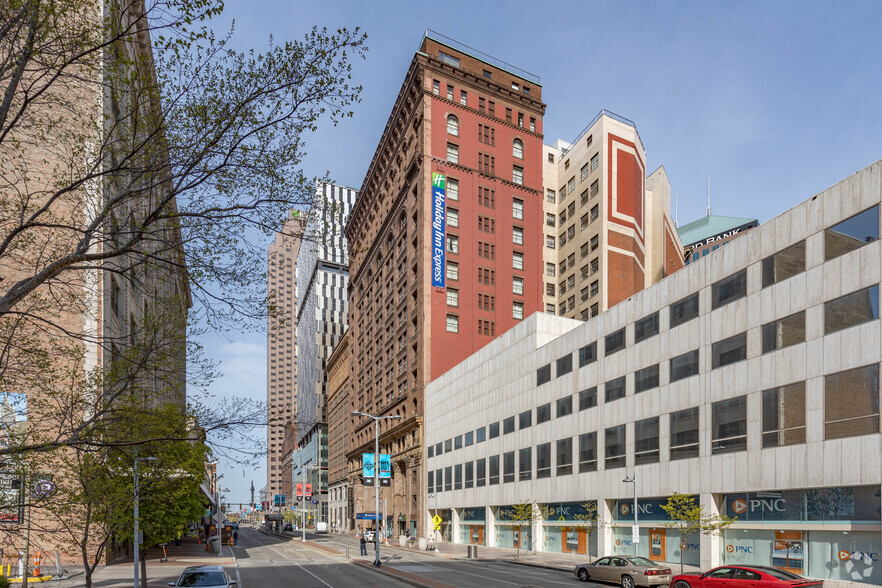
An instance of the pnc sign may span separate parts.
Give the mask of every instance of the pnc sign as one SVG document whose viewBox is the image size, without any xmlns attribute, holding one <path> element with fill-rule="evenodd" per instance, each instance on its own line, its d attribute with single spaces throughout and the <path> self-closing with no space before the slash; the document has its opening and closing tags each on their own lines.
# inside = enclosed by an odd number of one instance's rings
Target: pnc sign
<svg viewBox="0 0 882 588">
<path fill-rule="evenodd" d="M 742 514 L 747 511 L 747 501 L 744 499 L 737 499 L 732 501 L 732 508 L 735 513 Z"/>
<path fill-rule="evenodd" d="M 879 554 L 874 552 L 858 552 L 860 551 L 851 552 L 844 550 L 839 550 L 838 555 L 839 559 L 843 561 L 862 561 L 868 564 L 879 560 Z"/>
</svg>

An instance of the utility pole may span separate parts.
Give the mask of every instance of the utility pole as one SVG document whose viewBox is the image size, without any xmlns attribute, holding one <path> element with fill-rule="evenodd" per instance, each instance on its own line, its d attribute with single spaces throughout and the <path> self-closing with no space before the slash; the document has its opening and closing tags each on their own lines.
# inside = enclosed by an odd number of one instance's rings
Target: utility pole
<svg viewBox="0 0 882 588">
<path fill-rule="evenodd" d="M 251 502 L 250 506 L 253 508 L 255 506 L 255 502 L 254 498 L 255 490 L 253 480 L 251 481 L 250 490 L 250 496 Z"/>
</svg>

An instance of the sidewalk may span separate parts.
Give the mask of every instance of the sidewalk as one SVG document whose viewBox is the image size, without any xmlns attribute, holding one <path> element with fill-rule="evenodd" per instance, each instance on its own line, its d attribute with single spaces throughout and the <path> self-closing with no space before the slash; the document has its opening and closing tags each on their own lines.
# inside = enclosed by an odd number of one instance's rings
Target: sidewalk
<svg viewBox="0 0 882 588">
<path fill-rule="evenodd" d="M 577 563 L 588 561 L 588 556 L 583 555 L 571 557 L 545 552 L 533 552 L 508 548 L 492 547 L 477 545 L 477 560 L 486 561 L 497 561 L 563 571 L 571 573 Z M 391 541 L 383 548 L 391 548 L 400 552 L 410 552 L 417 553 L 450 559 L 466 560 L 469 545 L 444 542 L 438 545 L 439 553 L 432 551 L 421 551 L 417 548 L 403 547 Z"/>
</svg>

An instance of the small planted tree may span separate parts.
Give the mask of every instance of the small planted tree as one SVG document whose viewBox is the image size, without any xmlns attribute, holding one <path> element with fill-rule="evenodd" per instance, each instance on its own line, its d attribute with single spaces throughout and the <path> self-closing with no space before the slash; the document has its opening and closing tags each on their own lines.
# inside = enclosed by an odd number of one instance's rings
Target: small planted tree
<svg viewBox="0 0 882 588">
<path fill-rule="evenodd" d="M 582 504 L 584 512 L 575 514 L 572 519 L 576 520 L 579 527 L 584 529 L 586 534 L 586 540 L 588 547 L 589 562 L 591 557 L 590 540 L 591 535 L 600 525 L 598 518 L 598 508 L 597 501 L 588 501 Z"/>
<path fill-rule="evenodd" d="M 716 514 L 708 515 L 704 513 L 702 505 L 696 503 L 692 496 L 675 492 L 661 508 L 665 511 L 671 520 L 663 525 L 667 527 L 677 529 L 680 537 L 680 573 L 683 573 L 683 547 L 688 536 L 697 533 L 707 535 L 717 534 L 737 520 L 723 515 Z"/>
<path fill-rule="evenodd" d="M 521 547 L 523 543 L 522 538 L 523 536 L 522 531 L 524 527 L 531 529 L 533 522 L 541 518 L 541 512 L 534 508 L 534 502 L 527 500 L 517 504 L 512 505 L 510 511 L 506 511 L 513 524 L 513 529 L 517 531 L 519 540 L 516 551 L 515 558 L 518 559 Z M 532 532 L 529 549 L 532 551 Z"/>
</svg>

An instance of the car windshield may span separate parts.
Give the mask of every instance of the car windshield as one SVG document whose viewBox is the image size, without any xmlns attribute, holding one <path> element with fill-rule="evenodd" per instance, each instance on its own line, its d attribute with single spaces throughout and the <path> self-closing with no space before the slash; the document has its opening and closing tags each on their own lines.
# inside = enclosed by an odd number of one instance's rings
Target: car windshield
<svg viewBox="0 0 882 588">
<path fill-rule="evenodd" d="M 628 559 L 632 564 L 638 566 L 642 566 L 655 567 L 657 564 L 649 559 L 641 557 L 633 557 Z"/>
<path fill-rule="evenodd" d="M 760 570 L 767 574 L 781 580 L 789 580 L 802 579 L 802 577 L 798 575 L 782 570 L 775 568 L 763 568 Z"/>
<path fill-rule="evenodd" d="M 221 572 L 208 572 L 196 571 L 194 572 L 184 572 L 180 578 L 177 585 L 181 587 L 197 587 L 226 586 L 226 580 L 225 575 Z"/>
</svg>

